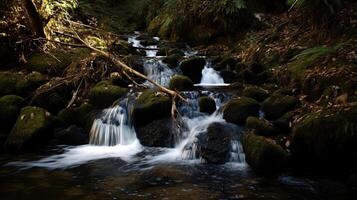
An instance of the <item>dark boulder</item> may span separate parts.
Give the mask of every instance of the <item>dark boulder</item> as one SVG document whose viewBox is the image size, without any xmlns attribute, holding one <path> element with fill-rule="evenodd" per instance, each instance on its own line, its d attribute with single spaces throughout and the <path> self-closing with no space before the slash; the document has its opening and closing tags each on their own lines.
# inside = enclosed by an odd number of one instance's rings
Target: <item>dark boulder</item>
<svg viewBox="0 0 357 200">
<path fill-rule="evenodd" d="M 357 159 L 357 110 L 355 106 L 346 110 L 340 111 L 336 113 L 328 113 L 324 111 L 320 113 L 313 113 L 309 114 L 294 127 L 293 132 L 293 137 L 291 144 L 292 159 L 294 160 L 294 165 L 298 169 L 309 171 L 316 171 L 322 173 L 334 174 L 343 173 L 356 166 L 355 160 Z"/>
<path fill-rule="evenodd" d="M 72 125 L 65 129 L 60 129 L 56 131 L 55 130 L 53 144 L 60 145 L 79 145 L 88 144 L 89 142 L 89 138 L 87 134 L 85 133 L 84 129 L 74 125 Z"/>
<path fill-rule="evenodd" d="M 242 143 L 245 154 L 246 161 L 250 166 L 254 170 L 259 173 L 271 175 L 283 171 L 288 164 L 289 156 L 288 152 L 286 151 L 280 146 L 272 141 L 265 138 L 261 136 L 258 136 L 250 132 L 247 132 L 242 135 Z"/>
<path fill-rule="evenodd" d="M 134 103 L 133 114 L 134 120 L 134 124 L 137 126 L 143 126 L 157 119 L 161 119 L 167 117 L 169 117 L 171 113 L 171 104 L 172 106 L 171 98 L 164 94 L 153 90 L 146 90 L 140 95 Z"/>
<path fill-rule="evenodd" d="M 136 127 L 136 131 L 138 139 L 139 139 L 141 144 L 145 146 L 152 147 L 173 147 L 174 145 L 174 141 L 173 124 L 171 119 L 169 118 L 165 118 L 163 119 L 155 120 L 144 126 L 138 127 Z"/>
<path fill-rule="evenodd" d="M 269 121 L 262 119 L 260 119 L 256 117 L 248 117 L 246 121 L 246 128 L 248 129 L 252 129 L 256 135 L 265 136 L 270 136 L 272 135 L 274 130 L 273 126 Z"/>
<path fill-rule="evenodd" d="M 27 150 L 38 149 L 42 147 L 47 144 L 52 137 L 54 128 L 57 124 L 56 119 L 47 111 L 41 108 L 28 106 L 23 108 L 22 109 L 12 130 L 5 143 L 5 148 L 9 150 Z"/>
<path fill-rule="evenodd" d="M 176 76 L 172 77 L 169 83 L 169 88 L 173 90 L 182 91 L 187 91 L 192 90 L 194 85 L 193 84 L 189 77 L 180 75 L 174 75 Z"/>
<path fill-rule="evenodd" d="M 89 95 L 90 102 L 96 107 L 99 108 L 105 108 L 111 106 L 114 102 L 118 100 L 126 94 L 128 90 L 125 88 L 113 85 L 110 82 L 106 81 L 102 81 L 90 90 Z"/>
<path fill-rule="evenodd" d="M 201 79 L 202 75 L 202 71 L 206 63 L 205 59 L 200 57 L 193 57 L 191 58 L 185 59 L 185 60 L 181 62 L 180 68 L 184 75 L 189 77 L 194 83 L 199 83 Z"/>
<path fill-rule="evenodd" d="M 24 106 L 25 105 L 24 100 L 23 98 L 18 96 L 12 95 L 8 95 L 0 98 L 0 117 L 2 133 L 9 133 L 11 129 L 15 123 L 18 116 L 23 105 Z"/>
<path fill-rule="evenodd" d="M 242 97 L 243 96 L 247 97 L 252 98 L 260 102 L 265 100 L 265 99 L 269 97 L 269 92 L 259 87 L 253 86 L 248 86 L 246 87 L 245 87 L 242 93 Z"/>
<path fill-rule="evenodd" d="M 243 97 L 236 99 L 232 100 L 225 105 L 223 111 L 223 117 L 227 122 L 232 123 L 239 125 L 241 125 L 245 123 L 247 118 L 250 116 L 258 116 L 260 107 L 259 103 L 255 100 L 250 98 Z"/>
<path fill-rule="evenodd" d="M 20 80 L 20 76 L 11 72 L 0 72 L 0 96 L 8 95 L 13 94 L 17 94 L 16 87 L 17 82 Z"/>
<path fill-rule="evenodd" d="M 38 87 L 46 83 L 47 82 L 47 78 L 45 76 L 38 72 L 33 72 L 29 74 L 22 79 L 18 81 L 16 85 L 16 89 L 19 95 L 28 96 L 34 92 Z"/>
<path fill-rule="evenodd" d="M 265 114 L 266 119 L 276 119 L 280 117 L 286 113 L 287 112 L 292 110 L 297 106 L 298 102 L 298 101 L 295 97 L 284 95 L 275 94 L 265 100 L 262 104 L 262 110 Z"/>
<path fill-rule="evenodd" d="M 216 104 L 213 98 L 206 96 L 202 96 L 204 97 L 199 97 L 198 101 L 199 105 L 199 111 L 204 113 L 211 114 L 215 112 L 216 110 Z"/>
<path fill-rule="evenodd" d="M 170 55 L 164 58 L 163 58 L 162 62 L 167 64 L 169 68 L 175 68 L 177 67 L 179 62 L 182 57 L 181 55 L 177 54 L 173 54 L 171 55 Z"/>
</svg>

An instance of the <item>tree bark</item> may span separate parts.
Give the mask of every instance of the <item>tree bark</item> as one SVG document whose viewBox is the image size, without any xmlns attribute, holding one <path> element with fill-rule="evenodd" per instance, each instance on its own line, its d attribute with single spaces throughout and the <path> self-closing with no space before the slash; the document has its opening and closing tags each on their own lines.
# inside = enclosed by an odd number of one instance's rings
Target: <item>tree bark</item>
<svg viewBox="0 0 357 200">
<path fill-rule="evenodd" d="M 32 0 L 21 0 L 22 4 L 22 6 L 25 12 L 30 24 L 30 28 L 32 33 L 35 37 L 41 37 L 45 38 L 45 32 L 44 34 L 43 24 L 40 16 Z"/>
</svg>

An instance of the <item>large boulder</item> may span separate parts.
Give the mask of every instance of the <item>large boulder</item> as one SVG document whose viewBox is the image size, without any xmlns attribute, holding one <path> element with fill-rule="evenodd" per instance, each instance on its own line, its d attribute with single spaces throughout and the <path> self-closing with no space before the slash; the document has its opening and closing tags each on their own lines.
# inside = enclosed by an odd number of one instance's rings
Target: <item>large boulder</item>
<svg viewBox="0 0 357 200">
<path fill-rule="evenodd" d="M 174 145 L 174 141 L 173 124 L 171 119 L 169 118 L 162 118 L 164 119 L 155 120 L 146 125 L 140 127 L 136 127 L 136 133 L 139 140 L 142 145 L 152 147 L 173 147 Z"/>
<path fill-rule="evenodd" d="M 250 132 L 245 132 L 242 137 L 242 143 L 245 154 L 246 161 L 250 166 L 254 170 L 259 173 L 269 174 L 281 172 L 287 166 L 289 158 L 289 153 L 280 146 L 272 141 L 267 139 L 262 136 L 258 136 Z"/>
<path fill-rule="evenodd" d="M 216 104 L 213 98 L 206 96 L 201 96 L 203 97 L 199 97 L 198 101 L 199 107 L 199 111 L 204 113 L 211 114 L 215 112 L 216 110 Z"/>
<path fill-rule="evenodd" d="M 71 89 L 66 86 L 62 86 L 58 87 L 45 93 L 41 93 L 41 94 L 35 96 L 33 104 L 39 107 L 41 107 L 45 109 L 54 114 L 56 114 L 62 109 L 67 106 L 68 102 L 70 101 L 72 96 Z"/>
<path fill-rule="evenodd" d="M 265 136 L 271 136 L 273 133 L 273 125 L 268 121 L 264 119 L 260 119 L 256 117 L 251 117 L 253 116 L 249 117 L 248 117 L 246 121 L 246 128 L 254 130 L 254 133 L 258 135 Z"/>
<path fill-rule="evenodd" d="M 72 125 L 65 129 L 60 129 L 56 131 L 55 130 L 53 144 L 60 145 L 79 145 L 88 144 L 89 142 L 89 138 L 88 134 L 85 133 L 84 129 L 74 125 Z"/>
<path fill-rule="evenodd" d="M 15 123 L 18 116 L 22 107 L 23 105 L 24 107 L 24 99 L 21 97 L 13 95 L 8 95 L 0 98 L 0 117 L 2 133 L 8 133 L 11 129 Z"/>
<path fill-rule="evenodd" d="M 17 94 L 16 87 L 17 82 L 20 80 L 20 76 L 11 72 L 0 72 L 0 96 L 2 96 L 12 94 Z"/>
<path fill-rule="evenodd" d="M 221 164 L 229 161 L 231 149 L 231 142 L 234 137 L 238 132 L 236 125 L 219 122 L 215 122 L 210 124 L 205 132 L 201 133 L 197 136 L 198 140 L 197 141 L 197 151 L 198 155 L 204 159 L 208 163 Z"/>
<path fill-rule="evenodd" d="M 181 62 L 180 68 L 184 75 L 189 77 L 194 83 L 199 83 L 201 79 L 202 75 L 202 71 L 206 63 L 205 59 L 200 57 L 193 57 L 191 58 L 185 59 L 185 60 Z"/>
<path fill-rule="evenodd" d="M 285 114 L 285 113 L 294 109 L 298 103 L 298 100 L 294 97 L 285 95 L 275 94 L 265 100 L 262 104 L 262 110 L 265 114 L 266 119 L 276 119 L 280 117 Z"/>
<path fill-rule="evenodd" d="M 46 83 L 47 79 L 45 76 L 38 72 L 33 72 L 29 74 L 22 79 L 17 82 L 16 87 L 17 92 L 22 95 L 27 96 L 34 92 L 38 87 L 45 83 Z"/>
<path fill-rule="evenodd" d="M 250 98 L 243 97 L 236 99 L 232 100 L 225 105 L 223 111 L 223 118 L 228 122 L 240 125 L 244 124 L 249 116 L 258 116 L 260 107 L 259 103 L 255 100 Z"/>
<path fill-rule="evenodd" d="M 134 103 L 133 114 L 134 120 L 134 124 L 137 126 L 143 126 L 157 119 L 161 119 L 167 117 L 169 117 L 171 113 L 171 107 L 172 103 L 171 98 L 164 94 L 153 90 L 147 90 L 142 93 Z"/>
<path fill-rule="evenodd" d="M 246 86 L 242 92 L 242 96 L 243 96 L 247 97 L 252 98 L 260 102 L 265 100 L 265 99 L 269 97 L 269 92 L 259 87 L 253 86 L 247 86 L 247 88 Z"/>
<path fill-rule="evenodd" d="M 169 68 L 176 68 L 179 62 L 182 57 L 181 55 L 177 54 L 174 54 L 167 56 L 165 58 L 164 57 L 162 61 L 167 64 Z"/>
<path fill-rule="evenodd" d="M 315 170 L 319 172 L 336 173 L 346 172 L 351 168 L 356 167 L 355 161 L 357 158 L 357 107 L 353 107 L 348 110 L 338 112 L 332 114 L 325 111 L 318 113 L 312 113 L 308 115 L 293 128 L 293 136 L 291 146 L 292 157 L 294 161 L 294 166 L 303 170 Z"/>
<path fill-rule="evenodd" d="M 170 89 L 180 91 L 188 91 L 193 89 L 193 82 L 186 76 L 179 75 L 175 75 L 170 79 L 169 86 Z"/>
<path fill-rule="evenodd" d="M 5 148 L 9 150 L 17 150 L 38 149 L 46 145 L 53 135 L 53 129 L 56 125 L 56 121 L 54 117 L 47 111 L 41 108 L 28 106 L 23 108 L 22 109 L 12 130 L 5 143 Z"/>
<path fill-rule="evenodd" d="M 110 82 L 106 81 L 102 81 L 90 90 L 89 95 L 90 102 L 96 107 L 99 108 L 105 108 L 110 106 L 116 101 L 127 93 L 127 89 L 117 86 L 111 84 Z"/>
</svg>

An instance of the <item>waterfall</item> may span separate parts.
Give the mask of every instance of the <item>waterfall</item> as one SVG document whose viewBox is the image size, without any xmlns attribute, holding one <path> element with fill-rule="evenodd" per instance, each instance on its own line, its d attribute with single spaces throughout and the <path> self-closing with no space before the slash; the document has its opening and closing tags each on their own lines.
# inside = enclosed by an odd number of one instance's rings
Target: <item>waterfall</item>
<svg viewBox="0 0 357 200">
<path fill-rule="evenodd" d="M 127 145 L 133 143 L 136 139 L 136 134 L 134 129 L 131 125 L 130 121 L 129 114 L 126 103 L 128 102 L 128 99 L 124 99 L 120 104 L 110 108 L 104 110 L 99 118 L 94 120 L 90 133 L 90 145 L 106 146 Z"/>
<path fill-rule="evenodd" d="M 167 87 L 169 84 L 170 79 L 177 73 L 175 70 L 171 69 L 165 64 L 160 60 L 156 58 L 152 58 L 147 60 L 144 62 L 144 71 L 148 78 L 162 85 Z M 154 86 L 149 82 L 148 81 L 144 84 L 152 87 Z"/>
<path fill-rule="evenodd" d="M 216 86 L 228 86 L 229 84 L 224 83 L 224 79 L 220 76 L 219 72 L 212 68 L 212 65 L 210 61 L 208 61 L 204 67 L 202 71 L 202 76 L 201 81 L 199 84 L 195 84 L 195 86 L 201 86 L 205 87 Z"/>
</svg>

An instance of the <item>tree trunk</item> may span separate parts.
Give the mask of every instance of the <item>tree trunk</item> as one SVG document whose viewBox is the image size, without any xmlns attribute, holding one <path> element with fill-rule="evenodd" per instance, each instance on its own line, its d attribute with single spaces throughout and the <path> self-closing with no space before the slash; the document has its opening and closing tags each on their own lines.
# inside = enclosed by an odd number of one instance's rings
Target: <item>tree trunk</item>
<svg viewBox="0 0 357 200">
<path fill-rule="evenodd" d="M 22 6 L 26 14 L 29 21 L 32 34 L 36 37 L 45 37 L 42 21 L 40 16 L 32 0 L 21 0 L 22 4 Z"/>
</svg>

